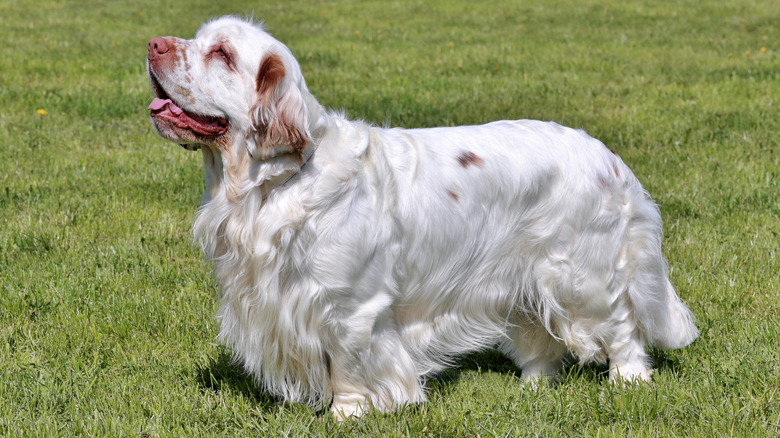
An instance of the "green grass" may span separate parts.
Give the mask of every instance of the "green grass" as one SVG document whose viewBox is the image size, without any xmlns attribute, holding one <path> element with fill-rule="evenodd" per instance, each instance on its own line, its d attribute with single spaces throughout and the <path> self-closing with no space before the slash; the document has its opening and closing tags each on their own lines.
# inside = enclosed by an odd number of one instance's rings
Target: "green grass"
<svg viewBox="0 0 780 438">
<path fill-rule="evenodd" d="M 305 1 L 92 2 L 86 3 L 0 1 L 0 310 L 0 435 L 11 436 L 448 436 L 777 436 L 780 432 L 780 149 L 780 3 L 773 1 L 596 2 L 529 1 L 335 2 L 313 6 Z M 342 426 L 308 407 L 278 405 L 229 362 L 229 353 L 215 344 L 217 287 L 188 233 L 203 187 L 199 155 L 181 150 L 152 133 L 145 108 L 152 96 L 143 70 L 147 40 L 160 35 L 191 37 L 204 19 L 225 13 L 254 14 L 299 57 L 311 91 L 326 105 L 378 124 L 413 127 L 480 123 L 503 118 L 538 118 L 583 128 L 621 155 L 660 204 L 666 229 L 665 250 L 678 291 L 695 313 L 702 335 L 693 345 L 678 351 L 652 352 L 657 368 L 653 384 L 616 386 L 605 383 L 603 367 L 571 365 L 556 387 L 524 390 L 510 362 L 493 352 L 475 354 L 429 382 L 429 402 L 391 414 L 371 414 Z"/>
</svg>

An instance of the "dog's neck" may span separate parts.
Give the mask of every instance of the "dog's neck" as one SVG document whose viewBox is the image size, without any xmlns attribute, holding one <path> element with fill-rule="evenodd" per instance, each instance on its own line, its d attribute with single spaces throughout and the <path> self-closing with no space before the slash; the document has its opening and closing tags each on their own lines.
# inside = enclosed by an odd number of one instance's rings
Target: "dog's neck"
<svg viewBox="0 0 780 438">
<path fill-rule="evenodd" d="M 316 99 L 309 92 L 304 92 L 303 97 L 310 119 L 309 130 L 312 140 L 301 153 L 286 154 L 287 157 L 291 157 L 298 162 L 298 167 L 291 168 L 281 173 L 273 175 L 257 187 L 263 192 L 262 200 L 265 201 L 273 190 L 284 186 L 303 169 L 312 158 L 319 145 L 319 144 L 327 125 L 327 117 L 323 108 Z"/>
<path fill-rule="evenodd" d="M 260 161 L 253 159 L 247 152 L 245 139 L 239 139 L 228 149 L 204 146 L 202 150 L 206 177 L 206 190 L 203 200 L 204 205 L 219 195 L 220 191 L 224 191 L 227 198 L 236 201 L 244 198 L 250 191 L 260 190 L 263 202 L 275 190 L 285 185 L 302 170 L 313 157 L 326 130 L 328 115 L 314 97 L 307 93 L 303 95 L 310 115 L 309 127 L 312 139 L 302 152 L 284 154 Z"/>
<path fill-rule="evenodd" d="M 263 194 L 262 198 L 264 202 L 273 190 L 284 186 L 294 177 L 301 172 L 306 165 L 311 159 L 318 146 L 318 142 L 315 141 L 308 144 L 302 155 L 295 155 L 296 159 L 298 156 L 303 161 L 298 168 L 275 176 L 267 180 L 261 185 L 259 187 Z"/>
<path fill-rule="evenodd" d="M 307 92 L 302 95 L 310 116 L 309 132 L 311 133 L 312 141 L 308 143 L 303 151 L 299 153 L 286 154 L 286 157 L 292 157 L 298 164 L 297 168 L 293 167 L 281 173 L 273 175 L 257 187 L 263 194 L 262 198 L 264 202 L 274 189 L 285 186 L 294 176 L 298 175 L 312 158 L 319 145 L 321 139 L 327 124 L 324 110 L 317 100 Z"/>
</svg>

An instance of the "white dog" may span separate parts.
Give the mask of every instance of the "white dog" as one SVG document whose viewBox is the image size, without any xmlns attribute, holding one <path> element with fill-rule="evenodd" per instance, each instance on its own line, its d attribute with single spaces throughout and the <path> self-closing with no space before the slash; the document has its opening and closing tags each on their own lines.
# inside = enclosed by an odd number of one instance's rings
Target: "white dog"
<svg viewBox="0 0 780 438">
<path fill-rule="evenodd" d="M 193 232 L 214 267 L 222 293 L 220 338 L 232 345 L 237 359 L 268 391 L 286 400 L 330 407 L 338 419 L 359 414 L 370 407 L 385 411 L 425 400 L 424 377 L 452 364 L 457 355 L 495 346 L 515 361 L 526 381 L 556 375 L 568 350 L 581 362 L 609 362 L 610 378 L 649 380 L 647 344 L 669 349 L 685 347 L 699 335 L 691 313 L 674 292 L 661 251 L 662 225 L 659 210 L 626 165 L 603 145 L 583 132 L 540 121 L 501 121 L 479 126 L 406 130 L 380 128 L 325 110 L 309 92 L 298 64 L 288 48 L 255 24 L 233 17 L 224 17 L 204 25 L 193 39 L 155 38 L 149 43 L 148 72 L 156 97 L 150 106 L 152 123 L 163 137 L 192 149 L 202 148 L 207 186 Z"/>
</svg>

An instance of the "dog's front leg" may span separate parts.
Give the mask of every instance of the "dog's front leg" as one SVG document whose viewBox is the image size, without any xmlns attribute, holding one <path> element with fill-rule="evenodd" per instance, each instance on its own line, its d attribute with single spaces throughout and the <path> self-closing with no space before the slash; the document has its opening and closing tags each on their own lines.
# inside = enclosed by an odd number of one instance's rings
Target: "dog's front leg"
<svg viewBox="0 0 780 438">
<path fill-rule="evenodd" d="M 332 414 L 337 421 L 342 422 L 353 417 L 359 417 L 371 406 L 368 388 L 361 384 L 356 385 L 354 381 L 345 375 L 331 375 L 331 382 L 333 390 L 333 401 L 331 407 Z"/>
<path fill-rule="evenodd" d="M 414 362 L 402 342 L 397 330 L 387 316 L 382 316 L 366 326 L 361 324 L 342 327 L 349 332 L 331 355 L 330 370 L 330 380 L 333 397 L 331 410 L 335 418 L 340 421 L 361 415 L 370 409 L 389 411 L 409 403 L 416 403 L 424 401 L 425 397 L 420 378 Z"/>
</svg>

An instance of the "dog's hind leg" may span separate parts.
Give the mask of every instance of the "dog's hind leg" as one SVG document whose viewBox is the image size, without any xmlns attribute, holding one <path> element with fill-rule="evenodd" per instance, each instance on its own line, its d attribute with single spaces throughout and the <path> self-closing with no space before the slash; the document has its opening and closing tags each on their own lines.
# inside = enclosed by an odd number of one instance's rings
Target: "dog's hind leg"
<svg viewBox="0 0 780 438">
<path fill-rule="evenodd" d="M 626 295 L 619 297 L 613 308 L 611 318 L 611 325 L 614 329 L 611 339 L 607 342 L 606 350 L 609 361 L 609 379 L 613 381 L 620 379 L 628 381 L 633 380 L 649 381 L 652 373 L 649 367 L 649 358 L 645 350 L 646 342 L 634 320 L 634 316 Z"/>
<path fill-rule="evenodd" d="M 651 372 L 648 367 L 649 360 L 645 350 L 646 344 L 669 349 L 684 347 L 694 341 L 699 333 L 690 310 L 681 301 L 669 280 L 668 268 L 662 254 L 662 228 L 660 214 L 656 205 L 642 192 L 637 189 L 627 195 L 626 207 L 629 217 L 621 260 L 628 281 L 625 291 L 618 296 L 612 306 L 610 321 L 615 332 L 606 347 L 610 362 L 610 379 L 622 378 L 628 380 L 634 379 L 649 380 Z"/>
</svg>

